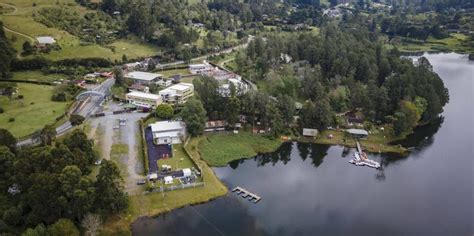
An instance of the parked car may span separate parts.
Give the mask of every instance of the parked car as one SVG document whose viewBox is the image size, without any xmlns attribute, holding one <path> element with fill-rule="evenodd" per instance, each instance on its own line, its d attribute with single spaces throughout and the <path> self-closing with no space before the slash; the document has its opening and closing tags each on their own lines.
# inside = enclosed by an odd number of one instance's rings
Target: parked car
<svg viewBox="0 0 474 236">
<path fill-rule="evenodd" d="M 146 184 L 146 180 L 145 179 L 141 179 L 137 181 L 137 185 L 142 185 Z"/>
</svg>

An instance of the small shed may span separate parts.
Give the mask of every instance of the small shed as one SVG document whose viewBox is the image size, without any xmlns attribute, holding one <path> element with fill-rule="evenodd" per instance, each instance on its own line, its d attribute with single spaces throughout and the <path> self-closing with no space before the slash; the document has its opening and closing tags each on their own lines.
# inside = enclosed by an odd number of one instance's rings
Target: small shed
<svg viewBox="0 0 474 236">
<path fill-rule="evenodd" d="M 318 135 L 318 131 L 317 129 L 303 128 L 303 136 L 310 137 L 316 137 Z"/>
<path fill-rule="evenodd" d="M 173 182 L 173 177 L 171 176 L 165 176 L 164 179 L 164 183 L 167 184 L 172 184 Z"/>
<path fill-rule="evenodd" d="M 187 168 L 182 170 L 183 174 L 184 177 L 188 177 L 192 175 L 191 169 Z"/>
<path fill-rule="evenodd" d="M 355 138 L 367 139 L 365 138 L 367 138 L 369 133 L 365 130 L 361 129 L 347 129 L 346 132 Z"/>
</svg>

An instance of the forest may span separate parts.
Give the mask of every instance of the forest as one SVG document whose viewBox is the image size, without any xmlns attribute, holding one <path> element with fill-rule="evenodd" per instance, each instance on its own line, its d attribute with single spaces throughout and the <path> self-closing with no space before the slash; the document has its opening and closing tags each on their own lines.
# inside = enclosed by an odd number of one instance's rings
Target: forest
<svg viewBox="0 0 474 236">
<path fill-rule="evenodd" d="M 119 169 L 113 162 L 103 161 L 98 172 L 94 176 L 92 172 L 93 164 L 98 158 L 94 150 L 93 143 L 81 130 L 74 131 L 62 140 L 55 140 L 56 134 L 54 128 L 46 126 L 39 136 L 42 145 L 35 147 L 17 148 L 15 139 L 6 129 L 0 129 L 0 232 L 15 235 L 27 229 L 23 235 L 79 235 L 79 225 L 82 232 L 94 231 L 106 217 L 124 210 L 128 205 L 127 195 L 123 192 L 122 179 Z"/>
</svg>

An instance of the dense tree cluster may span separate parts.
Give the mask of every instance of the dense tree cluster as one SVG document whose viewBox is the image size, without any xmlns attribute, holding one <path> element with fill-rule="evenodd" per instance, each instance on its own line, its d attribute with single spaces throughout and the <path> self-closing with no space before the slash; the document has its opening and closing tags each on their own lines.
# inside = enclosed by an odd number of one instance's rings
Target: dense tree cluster
<svg viewBox="0 0 474 236">
<path fill-rule="evenodd" d="M 15 56 L 15 51 L 10 44 L 7 39 L 3 28 L 3 24 L 0 20 L 0 78 L 4 78 L 8 76 L 10 71 L 10 66 L 11 62 Z"/>
<path fill-rule="evenodd" d="M 431 71 L 431 67 L 425 58 L 421 58 L 417 67 L 409 60 L 401 58 L 396 49 L 387 51 L 380 42 L 377 35 L 358 25 L 342 23 L 338 25 L 330 24 L 322 28 L 319 35 L 305 33 L 289 35 L 281 34 L 270 34 L 265 39 L 259 38 L 250 43 L 246 51 L 239 54 L 236 59 L 239 73 L 259 84 L 266 92 L 275 97 L 285 95 L 300 100 L 306 101 L 301 112 L 300 126 L 305 127 L 311 127 L 323 129 L 334 124 L 333 113 L 361 109 L 367 118 L 372 121 L 392 123 L 402 120 L 410 125 L 405 126 L 403 131 L 409 130 L 419 122 L 429 122 L 435 119 L 442 111 L 449 98 L 447 90 L 438 75 Z M 400 113 L 410 116 L 406 106 L 412 103 L 424 104 L 421 109 L 416 109 L 418 119 L 413 123 L 412 119 L 401 118 Z M 282 58 L 285 54 L 290 56 L 294 62 L 286 65 Z"/>
<path fill-rule="evenodd" d="M 103 161 L 96 179 L 91 177 L 91 167 L 97 157 L 93 149 L 93 141 L 88 139 L 82 131 L 76 130 L 62 140 L 54 142 L 46 128 L 42 135 L 48 136 L 42 146 L 20 149 L 16 149 L 16 141 L 6 130 L 0 129 L 0 187 L 1 191 L 0 196 L 0 223 L 7 226 L 0 228 L 0 233 L 9 232 L 15 228 L 31 227 L 30 233 L 47 230 L 51 235 L 79 235 L 74 224 L 78 225 L 87 213 L 95 213 L 105 216 L 124 210 L 127 206 L 127 198 L 123 190 L 120 172 L 116 165 L 111 162 Z M 47 229 L 44 225 L 52 225 Z"/>
</svg>

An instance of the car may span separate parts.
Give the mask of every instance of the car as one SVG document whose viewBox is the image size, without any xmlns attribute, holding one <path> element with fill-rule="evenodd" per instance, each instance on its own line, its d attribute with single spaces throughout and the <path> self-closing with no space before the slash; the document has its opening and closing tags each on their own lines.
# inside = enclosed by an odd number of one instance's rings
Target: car
<svg viewBox="0 0 474 236">
<path fill-rule="evenodd" d="M 137 181 L 137 185 L 142 185 L 146 184 L 146 180 L 142 179 L 141 179 Z"/>
<path fill-rule="evenodd" d="M 98 166 L 99 165 L 101 165 L 102 161 L 103 160 L 97 160 L 94 164 Z"/>
</svg>

